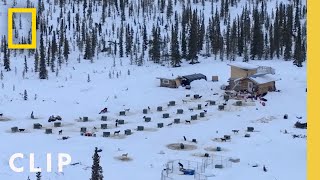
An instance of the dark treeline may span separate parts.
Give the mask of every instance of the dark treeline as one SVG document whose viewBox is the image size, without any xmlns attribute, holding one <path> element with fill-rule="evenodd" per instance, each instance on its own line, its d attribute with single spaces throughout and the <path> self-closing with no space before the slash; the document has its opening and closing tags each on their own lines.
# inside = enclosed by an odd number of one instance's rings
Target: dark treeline
<svg viewBox="0 0 320 180">
<path fill-rule="evenodd" d="M 122 58 L 129 58 L 131 64 L 142 65 L 147 61 L 162 64 L 170 64 L 174 67 L 179 67 L 182 61 L 186 61 L 192 64 L 198 63 L 198 57 L 210 57 L 214 60 L 231 61 L 240 58 L 244 61 L 282 59 L 286 61 L 291 61 L 299 67 L 306 58 L 306 3 L 301 0 L 282 1 L 266 0 L 125 0 L 39 0 L 37 5 L 28 0 L 26 6 L 31 7 L 37 6 L 37 13 L 38 45 L 37 50 L 11 50 L 7 49 L 6 37 L 2 37 L 1 42 L 2 62 L 6 71 L 10 71 L 10 56 L 15 57 L 19 54 L 27 54 L 28 58 L 34 58 L 34 72 L 39 72 L 39 79 L 47 79 L 50 72 L 58 74 L 62 66 L 70 61 L 77 61 L 88 60 L 92 62 L 108 56 L 115 61 Z M 16 35 L 18 34 L 21 22 L 21 16 L 15 16 L 13 28 Z M 28 37 L 15 36 L 20 43 L 31 42 L 31 31 Z"/>
</svg>

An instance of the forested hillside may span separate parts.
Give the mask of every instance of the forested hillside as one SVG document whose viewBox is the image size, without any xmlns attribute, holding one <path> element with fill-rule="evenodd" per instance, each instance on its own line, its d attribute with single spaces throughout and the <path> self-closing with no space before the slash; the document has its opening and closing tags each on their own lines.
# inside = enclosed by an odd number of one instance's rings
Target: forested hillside
<svg viewBox="0 0 320 180">
<path fill-rule="evenodd" d="M 34 72 L 40 72 L 39 79 L 46 79 L 50 72 L 55 73 L 69 62 L 80 62 L 85 59 L 93 62 L 109 58 L 114 61 L 121 61 L 126 58 L 130 60 L 130 64 L 143 65 L 149 61 L 161 64 L 169 64 L 174 67 L 179 67 L 182 62 L 198 63 L 198 57 L 213 58 L 211 60 L 232 61 L 238 58 L 244 61 L 267 59 L 265 60 L 281 59 L 293 62 L 300 67 L 302 62 L 306 60 L 306 2 L 299 0 L 278 1 L 274 0 L 138 0 L 131 1 L 127 0 L 62 0 L 46 1 L 42 0 L 36 1 L 27 0 L 23 5 L 17 5 L 17 1 L 15 0 L 11 7 L 37 7 L 38 50 L 8 50 L 6 46 L 6 35 L 1 37 L 1 59 L 4 71 L 11 71 L 10 58 L 27 55 L 26 59 L 34 59 Z M 31 43 L 31 30 L 26 33 L 19 33 L 24 29 L 21 24 L 23 16 L 14 14 L 14 24 L 15 42 L 26 43 Z"/>
</svg>

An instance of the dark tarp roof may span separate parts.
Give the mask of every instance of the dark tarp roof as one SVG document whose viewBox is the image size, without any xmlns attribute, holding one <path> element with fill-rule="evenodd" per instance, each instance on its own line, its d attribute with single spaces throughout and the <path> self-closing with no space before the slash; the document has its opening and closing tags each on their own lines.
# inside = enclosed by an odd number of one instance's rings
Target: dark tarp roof
<svg viewBox="0 0 320 180">
<path fill-rule="evenodd" d="M 205 75 L 198 73 L 196 74 L 195 74 L 183 76 L 181 77 L 189 81 L 190 82 L 196 80 L 204 79 L 207 80 L 207 77 Z"/>
</svg>

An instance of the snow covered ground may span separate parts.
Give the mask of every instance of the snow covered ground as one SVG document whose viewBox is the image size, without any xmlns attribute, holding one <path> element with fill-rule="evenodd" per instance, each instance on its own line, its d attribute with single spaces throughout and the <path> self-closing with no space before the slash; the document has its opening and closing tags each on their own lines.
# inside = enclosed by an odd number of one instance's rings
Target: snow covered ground
<svg viewBox="0 0 320 180">
<path fill-rule="evenodd" d="M 19 72 L 16 76 L 14 71 L 4 74 L 4 88 L 0 88 L 0 111 L 4 115 L 0 130 L 1 152 L 0 179 L 24 179 L 35 176 L 29 173 L 15 173 L 10 170 L 8 163 L 10 156 L 15 153 L 20 152 L 26 155 L 33 152 L 36 154 L 36 166 L 46 168 L 45 153 L 70 153 L 73 163 L 79 162 L 83 165 L 65 167 L 63 174 L 59 173 L 57 168 L 53 169 L 54 173 L 43 172 L 43 179 L 89 179 L 91 173 L 92 157 L 94 146 L 103 149 L 101 163 L 106 179 L 160 179 L 162 170 L 168 161 L 177 159 L 201 162 L 203 158 L 194 155 L 207 153 L 229 157 L 240 158 L 240 163 L 233 163 L 232 167 L 223 169 L 209 169 L 205 172 L 216 176 L 210 179 L 224 180 L 229 179 L 255 179 L 264 180 L 283 179 L 300 180 L 305 178 L 306 172 L 306 139 L 298 138 L 293 139 L 292 134 L 306 134 L 306 131 L 293 128 L 293 124 L 297 121 L 296 116 L 301 116 L 304 123 L 306 115 L 306 72 L 305 67 L 301 68 L 291 65 L 292 62 L 276 61 L 250 61 L 254 64 L 270 66 L 276 69 L 276 76 L 282 78 L 275 84 L 281 91 L 267 94 L 268 101 L 264 107 L 257 100 L 254 106 L 235 107 L 230 101 L 225 111 L 218 111 L 217 105 L 205 107 L 208 112 L 204 118 L 185 124 L 184 120 L 190 120 L 190 115 L 199 114 L 202 110 L 189 111 L 188 108 L 195 108 L 199 104 L 205 105 L 207 100 L 214 100 L 220 105 L 223 101 L 221 85 L 226 84 L 231 72 L 227 62 L 213 61 L 209 58 L 196 65 L 185 64 L 177 69 L 160 66 L 141 67 L 117 64 L 112 70 L 104 67 L 111 67 L 111 63 L 103 60 L 98 61 L 94 64 L 69 64 L 68 69 L 50 80 L 39 82 L 30 72 L 28 79 L 23 79 Z M 161 88 L 156 77 L 185 75 L 199 72 L 205 74 L 209 79 L 213 75 L 219 75 L 219 82 L 203 81 L 193 81 L 191 90 Z M 33 130 L 33 123 L 40 123 L 45 127 L 53 127 L 52 123 L 47 122 L 49 115 L 62 115 L 62 128 L 53 128 L 53 135 L 46 135 L 43 130 Z M 169 150 L 167 144 L 184 142 L 183 135 L 189 140 L 196 138 L 198 142 L 195 150 L 187 151 Z M 99 129 L 101 124 L 99 111 L 108 106 L 108 119 L 107 124 L 111 126 L 106 130 Z M 86 137 L 80 136 L 80 127 L 86 127 L 90 130 L 98 126 L 97 137 Z M 120 136 L 105 138 L 101 136 L 105 130 L 112 133 L 117 130 L 121 130 Z M 149 123 L 144 122 L 142 110 L 150 106 L 151 112 L 145 116 L 153 118 Z M 217 142 L 212 139 L 231 134 L 231 142 Z M 258 132 L 251 133 L 251 138 L 244 138 L 245 131 L 248 126 L 254 127 Z M 122 162 L 115 158 L 127 152 L 132 161 Z M 186 98 L 186 94 L 199 94 L 203 96 L 200 101 Z M 24 133 L 11 133 L 10 129 L 14 126 L 27 129 Z M 27 171 L 29 160 L 25 158 L 16 162 L 17 165 L 24 165 Z M 57 140 L 63 136 L 58 134 L 59 129 L 63 129 L 63 135 L 72 137 L 65 141 Z M 219 152 L 205 151 L 210 147 L 220 146 L 223 150 Z M 175 118 L 181 118 L 182 123 L 166 127 Z M 130 112 L 124 117 L 119 117 L 119 111 L 130 108 Z M 109 71 L 114 71 L 122 74 L 109 80 Z M 124 119 L 126 124 L 114 127 L 116 119 Z M 89 116 L 89 122 L 78 122 L 79 117 Z M 133 134 L 129 136 L 123 136 L 125 129 L 132 129 Z M 167 108 L 167 103 L 172 100 L 176 101 L 176 106 Z M 140 125 L 145 126 L 146 130 L 142 132 L 134 130 Z M 28 93 L 28 100 L 24 101 L 22 95 L 25 89 Z M 170 118 L 164 120 L 161 115 L 166 112 L 170 113 Z M 164 122 L 165 128 L 157 129 L 157 122 Z M 164 106 L 164 112 L 156 112 L 156 106 Z M 184 114 L 180 115 L 176 114 L 178 108 L 184 109 Z M 33 110 L 37 120 L 30 119 L 30 114 Z M 266 123 L 262 123 L 261 118 L 272 119 Z M 233 134 L 232 129 L 240 129 L 239 134 Z M 178 179 L 188 179 L 186 176 L 174 176 Z M 263 164 L 269 170 L 265 173 L 262 169 Z M 284 114 L 290 115 L 288 120 L 283 119 Z M 182 103 L 182 99 L 191 100 L 186 104 Z M 258 163 L 257 169 L 251 166 Z M 87 82 L 88 73 L 91 81 Z M 282 133 L 286 129 L 289 134 Z M 166 154 L 158 154 L 161 150 Z M 17 65 L 23 61 L 16 61 Z"/>
</svg>

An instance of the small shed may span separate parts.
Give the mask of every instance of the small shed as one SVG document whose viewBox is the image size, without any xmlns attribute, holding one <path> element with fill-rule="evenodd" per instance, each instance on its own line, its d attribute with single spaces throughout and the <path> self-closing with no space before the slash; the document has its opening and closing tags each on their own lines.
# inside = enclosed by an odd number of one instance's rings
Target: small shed
<svg viewBox="0 0 320 180">
<path fill-rule="evenodd" d="M 157 79 L 161 80 L 160 81 L 160 87 L 176 88 L 178 88 L 180 85 L 180 80 L 176 78 L 172 79 L 170 78 L 166 78 L 158 77 Z"/>
</svg>

